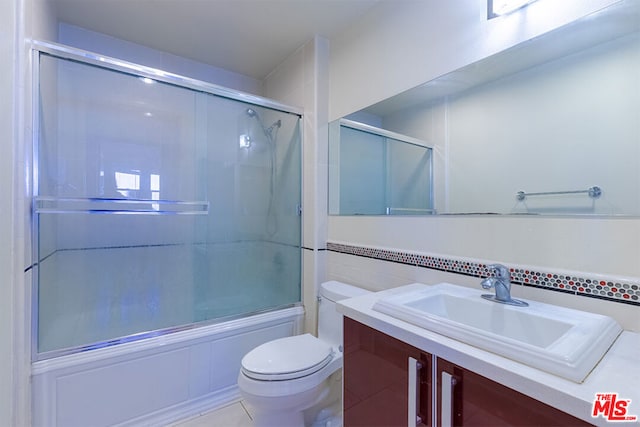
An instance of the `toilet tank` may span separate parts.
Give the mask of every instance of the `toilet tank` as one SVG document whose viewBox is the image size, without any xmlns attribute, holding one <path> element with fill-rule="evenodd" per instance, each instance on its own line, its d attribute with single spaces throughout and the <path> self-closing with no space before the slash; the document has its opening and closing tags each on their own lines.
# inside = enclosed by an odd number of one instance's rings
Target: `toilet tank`
<svg viewBox="0 0 640 427">
<path fill-rule="evenodd" d="M 330 281 L 321 284 L 319 294 L 318 317 L 318 338 L 330 344 L 334 347 L 342 346 L 343 336 L 343 316 L 336 311 L 336 306 L 335 302 L 340 300 L 358 296 L 371 292 L 364 289 L 336 281 Z"/>
</svg>

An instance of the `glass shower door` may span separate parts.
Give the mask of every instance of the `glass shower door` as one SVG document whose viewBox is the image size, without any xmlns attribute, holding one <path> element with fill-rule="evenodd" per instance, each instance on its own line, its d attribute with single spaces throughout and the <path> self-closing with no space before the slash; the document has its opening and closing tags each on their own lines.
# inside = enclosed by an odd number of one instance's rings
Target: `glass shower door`
<svg viewBox="0 0 640 427">
<path fill-rule="evenodd" d="M 259 311 L 273 307 L 286 306 L 300 301 L 301 253 L 301 218 L 300 214 L 301 180 L 301 140 L 299 116 L 214 96 L 208 96 L 205 112 L 208 158 L 206 171 L 204 177 L 211 199 L 210 212 L 202 228 L 206 245 L 200 247 L 205 258 L 202 264 L 202 280 L 198 280 L 196 311 L 197 321 Z"/>
<path fill-rule="evenodd" d="M 300 163 L 300 116 L 214 95 L 201 90 L 40 52 L 38 71 L 39 116 L 34 165 L 34 314 L 36 359 L 94 348 L 298 303 L 300 299 Z"/>
</svg>

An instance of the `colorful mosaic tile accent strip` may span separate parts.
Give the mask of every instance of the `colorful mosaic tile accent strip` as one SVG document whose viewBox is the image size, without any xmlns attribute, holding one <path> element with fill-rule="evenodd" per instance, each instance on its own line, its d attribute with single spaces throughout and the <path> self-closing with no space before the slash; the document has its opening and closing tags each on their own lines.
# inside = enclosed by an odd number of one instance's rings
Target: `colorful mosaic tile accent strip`
<svg viewBox="0 0 640 427">
<path fill-rule="evenodd" d="M 556 291 L 591 297 L 640 306 L 640 281 L 619 280 L 613 277 L 609 278 L 602 276 L 586 277 L 586 275 L 579 275 L 539 270 L 532 270 L 515 265 L 506 265 L 510 270 L 513 283 Z M 491 275 L 487 268 L 487 264 L 480 260 L 457 258 L 449 258 L 419 253 L 369 247 L 364 247 L 339 243 L 327 242 L 327 250 L 342 253 L 405 264 L 481 278 L 487 277 Z"/>
</svg>

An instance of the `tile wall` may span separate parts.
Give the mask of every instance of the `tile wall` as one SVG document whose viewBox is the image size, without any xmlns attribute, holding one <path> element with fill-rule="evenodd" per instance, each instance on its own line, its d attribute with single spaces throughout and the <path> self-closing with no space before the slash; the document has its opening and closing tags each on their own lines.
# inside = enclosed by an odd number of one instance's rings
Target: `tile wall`
<svg viewBox="0 0 640 427">
<path fill-rule="evenodd" d="M 630 305 L 640 306 L 640 281 L 627 278 L 573 272 L 514 264 L 506 264 L 511 273 L 512 283 L 554 291 L 602 299 Z M 327 250 L 336 252 L 404 264 L 480 278 L 484 278 L 491 275 L 487 267 L 491 262 L 472 258 L 452 257 L 423 253 L 382 248 L 378 247 L 370 247 L 331 242 L 327 242 Z"/>
</svg>

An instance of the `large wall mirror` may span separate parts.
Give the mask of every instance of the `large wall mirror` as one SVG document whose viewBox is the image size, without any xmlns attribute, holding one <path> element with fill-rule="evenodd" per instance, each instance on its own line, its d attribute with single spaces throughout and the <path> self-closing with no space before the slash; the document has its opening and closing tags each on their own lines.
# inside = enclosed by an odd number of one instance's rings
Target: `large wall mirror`
<svg viewBox="0 0 640 427">
<path fill-rule="evenodd" d="M 433 207 L 436 214 L 502 214 L 640 216 L 640 1 L 624 0 L 558 29 L 453 72 L 353 114 L 346 118 L 424 141 L 433 148 Z M 337 168 L 332 163 L 329 174 Z"/>
</svg>

